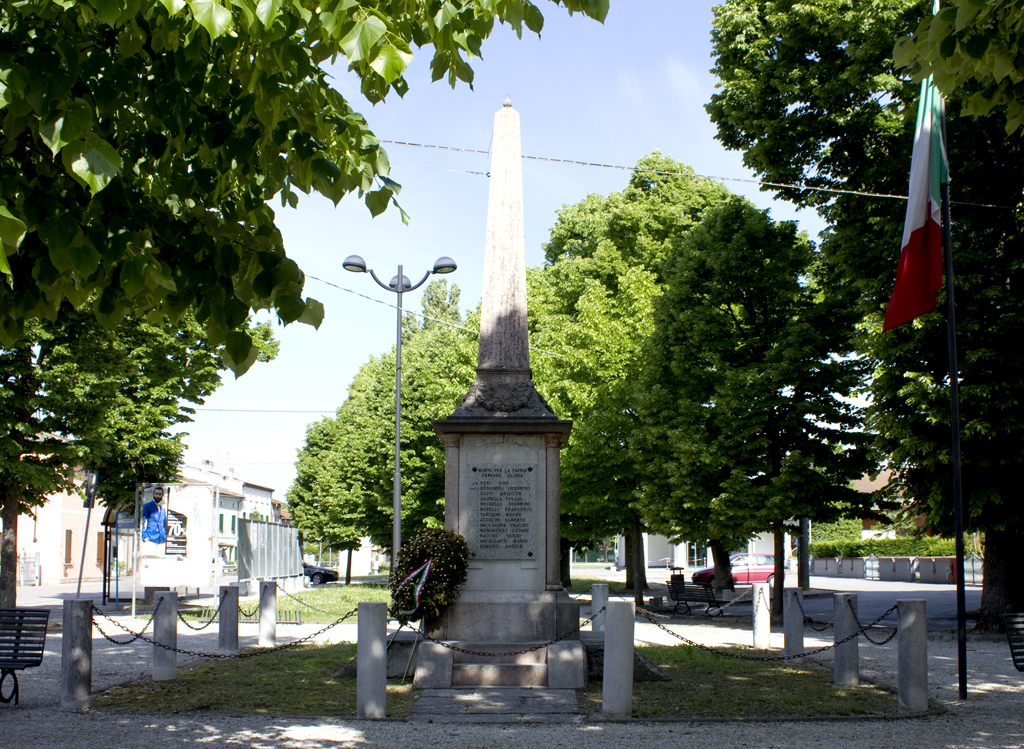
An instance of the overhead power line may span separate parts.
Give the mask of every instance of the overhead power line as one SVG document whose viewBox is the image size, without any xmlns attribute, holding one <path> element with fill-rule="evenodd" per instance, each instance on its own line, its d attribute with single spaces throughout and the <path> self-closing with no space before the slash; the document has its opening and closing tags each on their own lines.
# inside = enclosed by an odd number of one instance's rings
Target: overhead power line
<svg viewBox="0 0 1024 749">
<path fill-rule="evenodd" d="M 307 274 L 307 278 L 323 283 L 336 289 L 350 293 L 368 300 L 398 310 L 397 304 L 390 303 L 367 295 L 311 275 Z M 403 307 L 402 312 L 406 314 L 410 314 L 420 318 L 451 327 L 471 334 L 478 337 L 480 332 L 448 321 L 435 318 L 429 316 Z M 545 354 L 564 358 L 565 355 L 536 348 L 531 346 L 529 350 Z"/>
<path fill-rule="evenodd" d="M 779 188 L 811 191 L 827 193 L 902 200 L 908 200 L 907 195 L 901 195 L 815 186 L 804 183 L 784 183 L 747 178 L 729 177 L 672 171 L 640 169 L 636 167 L 540 156 L 523 155 L 522 159 L 535 161 L 654 174 L 709 179 L 721 182 L 734 182 Z M 485 155 L 489 155 L 489 151 L 457 147 L 390 140 L 380 140 L 384 144 Z M 1010 206 L 970 203 L 958 201 L 950 201 L 955 205 L 1013 210 Z M 467 174 L 489 176 L 489 174 L 465 170 L 443 169 L 443 171 L 461 171 Z"/>
</svg>

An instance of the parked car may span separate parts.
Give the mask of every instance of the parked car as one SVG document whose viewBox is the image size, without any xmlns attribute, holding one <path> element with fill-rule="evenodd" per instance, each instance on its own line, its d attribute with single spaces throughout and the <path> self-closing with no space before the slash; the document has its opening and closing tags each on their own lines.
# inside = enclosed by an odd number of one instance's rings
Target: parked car
<svg viewBox="0 0 1024 749">
<path fill-rule="evenodd" d="M 321 585 L 329 582 L 333 582 L 339 580 L 339 574 L 337 570 L 303 563 L 304 575 L 310 579 L 310 583 L 314 585 Z"/>
<path fill-rule="evenodd" d="M 762 582 L 773 583 L 774 579 L 774 555 L 750 554 L 743 553 L 730 555 L 734 584 L 749 584 Z M 715 578 L 715 571 L 714 567 L 699 570 L 692 575 L 693 582 L 714 584 Z"/>
</svg>

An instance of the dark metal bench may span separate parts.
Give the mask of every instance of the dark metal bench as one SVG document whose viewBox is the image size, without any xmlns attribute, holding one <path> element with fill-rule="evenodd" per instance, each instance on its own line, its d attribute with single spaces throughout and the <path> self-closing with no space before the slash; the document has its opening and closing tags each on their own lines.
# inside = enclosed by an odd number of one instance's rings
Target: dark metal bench
<svg viewBox="0 0 1024 749">
<path fill-rule="evenodd" d="M 43 657 L 49 613 L 49 609 L 10 608 L 12 609 L 0 609 L 0 702 L 7 703 L 13 701 L 17 705 L 19 701 L 19 689 L 16 671 L 39 666 Z M 13 680 L 13 689 L 10 695 L 4 696 L 4 683 L 9 675 Z"/>
<path fill-rule="evenodd" d="M 1018 671 L 1024 671 L 1024 613 L 1003 613 L 1002 617 L 1014 665 Z"/>
<path fill-rule="evenodd" d="M 713 585 L 706 583 L 700 583 L 686 582 L 682 575 L 672 575 L 668 583 L 668 594 L 670 599 L 676 602 L 675 613 L 691 614 L 690 603 L 701 603 L 706 604 L 705 614 L 710 617 L 722 615 L 722 604 L 716 599 Z M 686 611 L 680 611 L 680 607 L 684 607 Z"/>
</svg>

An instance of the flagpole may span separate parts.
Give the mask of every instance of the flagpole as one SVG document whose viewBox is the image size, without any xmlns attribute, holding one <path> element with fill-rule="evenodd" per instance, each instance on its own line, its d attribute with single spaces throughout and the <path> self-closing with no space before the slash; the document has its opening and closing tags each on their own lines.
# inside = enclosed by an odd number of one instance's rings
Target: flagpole
<svg viewBox="0 0 1024 749">
<path fill-rule="evenodd" d="M 958 656 L 959 700 L 967 700 L 966 630 L 963 523 L 961 479 L 958 366 L 957 362 L 953 264 L 952 260 L 948 182 L 941 182 L 941 195 L 942 236 L 944 248 L 947 295 L 947 318 L 953 469 L 953 499 L 956 559 L 957 648 Z"/>
</svg>

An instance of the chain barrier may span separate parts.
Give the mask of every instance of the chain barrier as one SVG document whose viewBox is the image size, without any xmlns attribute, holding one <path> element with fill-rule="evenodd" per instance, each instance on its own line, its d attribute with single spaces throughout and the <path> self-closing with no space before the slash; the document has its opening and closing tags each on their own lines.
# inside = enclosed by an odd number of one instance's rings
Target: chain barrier
<svg viewBox="0 0 1024 749">
<path fill-rule="evenodd" d="M 450 650 L 470 655 L 481 656 L 499 656 L 504 657 L 520 655 L 535 652 L 564 640 L 579 632 L 590 623 L 601 613 L 607 610 L 605 606 L 582 622 L 574 629 L 550 641 L 521 650 L 506 652 L 493 652 L 473 651 L 456 646 L 434 638 L 426 634 L 420 628 L 408 623 L 409 628 L 428 641 L 439 645 Z"/>
<path fill-rule="evenodd" d="M 871 623 L 865 626 L 861 626 L 856 632 L 837 642 L 820 648 L 795 654 L 774 656 L 750 656 L 726 652 L 698 643 L 670 630 L 654 619 L 650 613 L 642 609 L 638 609 L 637 613 L 665 632 L 686 644 L 704 651 L 739 660 L 756 661 L 784 661 L 807 657 L 832 649 L 849 641 L 864 633 L 897 609 L 897 604 L 893 606 Z M 872 643 L 878 645 L 886 644 L 895 635 L 895 631 L 891 636 L 882 642 L 876 642 L 865 636 Z"/>
<path fill-rule="evenodd" d="M 823 632 L 834 624 L 834 617 L 824 624 L 820 628 L 816 626 L 817 623 L 811 617 L 806 614 L 802 604 L 802 596 L 798 595 L 796 597 L 803 619 L 803 623 L 808 626 L 813 630 L 817 632 Z"/>
<path fill-rule="evenodd" d="M 853 606 L 852 599 L 846 598 L 847 602 L 855 621 L 867 640 L 873 644 L 880 646 L 886 644 L 896 636 L 898 630 L 894 626 L 892 632 L 886 637 L 880 641 L 872 640 L 867 633 L 867 629 L 873 628 L 880 620 L 884 618 L 897 609 L 896 605 L 892 606 L 888 611 L 865 628 L 860 622 L 857 613 Z"/>
<path fill-rule="evenodd" d="M 748 589 L 750 590 L 745 590 L 734 598 L 727 602 L 717 607 L 721 613 L 723 612 L 734 604 L 746 601 L 747 597 L 752 595 L 753 588 Z"/>
<path fill-rule="evenodd" d="M 220 602 L 216 610 L 206 622 L 198 626 L 192 624 L 184 618 L 183 613 L 179 610 L 177 613 L 178 619 L 188 627 L 195 631 L 200 631 L 204 630 L 217 620 L 224 603 L 224 599 L 222 596 Z"/>
<path fill-rule="evenodd" d="M 278 586 L 278 590 L 283 593 L 287 597 L 296 601 L 300 604 L 316 612 L 333 616 L 337 615 L 337 612 L 333 611 L 328 611 L 313 605 L 301 599 L 289 592 Z"/>
<path fill-rule="evenodd" d="M 771 621 L 780 621 L 783 617 L 783 613 L 775 614 L 771 612 L 772 607 L 770 601 L 765 596 L 763 587 L 759 592 L 759 601 L 764 604 L 765 608 L 769 613 Z"/>
<path fill-rule="evenodd" d="M 247 611 L 239 604 L 238 610 L 243 616 L 248 618 L 252 618 L 256 616 L 259 609 L 258 603 L 251 611 Z"/>
<path fill-rule="evenodd" d="M 93 624 L 96 628 L 107 640 L 119 645 L 126 645 L 140 639 L 157 647 L 180 654 L 203 658 L 227 660 L 228 659 L 241 659 L 264 655 L 294 647 L 310 641 L 345 621 L 357 613 L 357 609 L 353 609 L 334 622 L 315 632 L 297 640 L 274 647 L 238 654 L 209 653 L 172 647 L 156 641 L 143 635 L 144 629 L 136 634 L 119 622 L 104 614 L 101 610 L 94 606 L 93 613 L 98 613 L 117 627 L 132 635 L 133 639 L 123 642 L 116 640 L 102 630 L 94 615 Z"/>
<path fill-rule="evenodd" d="M 122 626 L 121 628 L 133 636 L 131 639 L 124 641 L 117 640 L 104 632 L 96 623 L 95 618 L 92 619 L 93 624 L 102 635 L 110 642 L 116 645 L 128 645 L 139 639 L 144 639 L 143 634 L 153 621 L 164 599 L 160 598 L 157 603 L 152 614 L 139 632 L 135 633 Z M 93 603 L 92 610 L 93 614 L 99 613 L 103 617 L 110 618 Z"/>
</svg>

